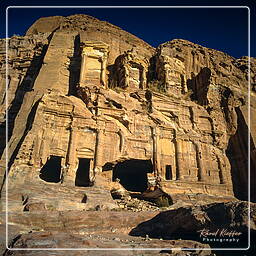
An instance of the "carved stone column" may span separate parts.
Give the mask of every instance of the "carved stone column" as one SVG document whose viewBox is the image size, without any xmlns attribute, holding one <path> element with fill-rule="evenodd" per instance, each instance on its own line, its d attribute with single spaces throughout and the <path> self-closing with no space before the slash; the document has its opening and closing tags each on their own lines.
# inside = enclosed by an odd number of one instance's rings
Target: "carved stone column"
<svg viewBox="0 0 256 256">
<path fill-rule="evenodd" d="M 70 167 L 66 170 L 69 172 L 73 169 L 75 168 L 76 158 L 76 141 L 77 129 L 75 127 L 71 127 L 69 128 L 70 132 L 69 141 L 68 145 L 68 149 L 66 157 L 66 166 Z"/>
<path fill-rule="evenodd" d="M 229 161 L 225 154 L 226 153 L 221 151 L 216 154 L 216 155 L 218 163 L 219 171 L 220 184 L 232 185 L 231 172 L 231 166 Z"/>
<path fill-rule="evenodd" d="M 181 140 L 176 138 L 174 142 L 175 148 L 176 155 L 175 153 L 176 159 L 176 180 L 179 180 L 183 178 L 183 170 L 184 166 L 182 152 L 182 142 Z"/>
<path fill-rule="evenodd" d="M 80 70 L 80 83 L 83 83 L 84 79 L 85 71 L 86 71 L 86 67 L 87 55 L 84 53 L 82 53 L 81 67 Z"/>
<path fill-rule="evenodd" d="M 176 132 L 177 131 L 173 130 L 172 135 L 170 138 L 173 150 L 172 157 L 172 180 L 177 180 L 177 176 L 176 178 L 177 172 L 177 166 L 176 151 L 175 140 Z"/>
<path fill-rule="evenodd" d="M 156 151 L 157 155 L 156 153 L 157 166 L 158 176 L 159 176 L 161 169 L 161 160 L 159 148 L 159 143 L 160 129 L 156 127 L 155 133 L 156 137 Z"/>
<path fill-rule="evenodd" d="M 39 155 L 42 163 L 44 164 L 46 163 L 49 151 L 49 142 L 47 141 L 48 139 L 48 132 L 47 128 L 45 129 L 43 129 L 42 137 L 42 141 L 40 145 Z"/>
<path fill-rule="evenodd" d="M 159 132 L 157 127 L 151 127 L 152 136 L 153 144 L 153 164 L 155 176 L 159 176 L 160 168 L 161 170 L 160 159 L 158 150 L 159 142 Z"/>
<path fill-rule="evenodd" d="M 33 150 L 32 155 L 29 161 L 30 164 L 34 167 L 39 167 L 40 164 L 39 159 L 39 154 L 41 138 L 40 137 L 40 130 L 38 134 L 34 139 L 33 144 Z"/>
<path fill-rule="evenodd" d="M 185 75 L 181 75 L 181 82 L 182 90 L 184 94 L 188 92 L 188 90 L 186 80 Z"/>
<path fill-rule="evenodd" d="M 205 179 L 204 169 L 203 165 L 202 156 L 202 151 L 200 142 L 195 142 L 196 150 L 196 158 L 198 169 L 198 181 L 204 181 Z"/>
<path fill-rule="evenodd" d="M 140 87 L 141 89 L 145 89 L 146 87 L 146 71 L 144 66 L 142 66 L 141 70 L 140 83 Z"/>
<path fill-rule="evenodd" d="M 219 169 L 219 178 L 220 184 L 225 184 L 226 182 L 225 178 L 224 171 L 223 165 L 220 157 L 217 155 L 217 157 L 216 155 Z"/>
<path fill-rule="evenodd" d="M 103 85 L 105 89 L 107 89 L 106 74 L 107 60 L 107 56 L 103 56 L 101 59 L 101 79 L 102 85 Z"/>
<path fill-rule="evenodd" d="M 43 142 L 44 128 L 42 128 L 38 133 L 38 135 L 36 137 L 36 143 L 34 149 L 33 155 L 34 161 L 34 166 L 36 167 L 40 167 L 41 154 L 42 142 Z"/>
<path fill-rule="evenodd" d="M 101 165 L 104 154 L 104 137 L 103 130 L 99 129 L 97 131 L 96 143 L 95 148 L 94 165 L 94 172 L 96 173 L 100 171 L 101 171 L 102 166 Z"/>
</svg>

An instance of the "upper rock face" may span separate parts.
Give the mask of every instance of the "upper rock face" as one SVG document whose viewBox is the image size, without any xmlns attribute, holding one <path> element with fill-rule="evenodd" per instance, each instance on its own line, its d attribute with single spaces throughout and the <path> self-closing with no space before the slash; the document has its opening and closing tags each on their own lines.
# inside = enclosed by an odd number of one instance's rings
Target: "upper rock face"
<svg viewBox="0 0 256 256">
<path fill-rule="evenodd" d="M 40 33 L 52 33 L 55 31 L 66 33 L 75 32 L 79 33 L 80 39 L 80 43 L 90 40 L 97 41 L 101 41 L 107 43 L 110 47 L 109 62 L 114 62 L 117 56 L 123 53 L 124 51 L 129 50 L 134 47 L 141 53 L 139 54 L 149 57 L 153 54 L 154 48 L 142 40 L 135 36 L 127 32 L 116 26 L 105 21 L 101 21 L 91 16 L 79 14 L 80 15 L 73 15 L 66 17 L 57 16 L 51 17 L 47 17 L 41 18 L 34 23 L 27 31 L 26 35 L 34 35 Z"/>
<path fill-rule="evenodd" d="M 43 17 L 39 19 L 27 30 L 26 35 L 32 35 L 40 33 L 38 32 L 44 33 L 48 32 L 50 33 L 57 29 L 65 18 L 61 16 L 55 16 L 51 17 Z"/>
<path fill-rule="evenodd" d="M 234 89 L 238 89 L 241 93 L 241 89 L 246 89 L 248 85 L 248 62 L 245 57 L 240 59 L 236 59 L 223 52 L 201 46 L 185 40 L 178 39 L 174 39 L 174 40 L 161 44 L 158 48 L 161 53 L 168 56 L 173 57 L 180 60 L 184 63 L 185 67 L 185 71 L 189 76 L 190 79 L 201 71 L 202 68 L 207 67 L 211 70 L 211 76 L 215 83 L 223 84 Z M 255 59 L 251 58 L 252 63 L 251 65 L 253 73 L 252 76 L 252 84 L 256 83 L 255 82 L 255 68 L 253 64 L 255 63 Z"/>
<path fill-rule="evenodd" d="M 8 40 L 9 50 L 8 96 L 9 124 L 9 148 L 10 186 L 25 181 L 28 177 L 32 180 L 61 183 L 70 182 L 78 186 L 91 186 L 103 172 L 113 172 L 110 176 L 114 181 L 117 177 L 125 188 L 132 191 L 145 191 L 150 183 L 160 185 L 165 192 L 171 194 L 190 193 L 200 193 L 221 196 L 236 197 L 247 200 L 248 177 L 247 164 L 251 160 L 252 171 L 255 164 L 255 118 L 252 122 L 251 159 L 248 159 L 248 96 L 250 97 L 251 111 L 255 114 L 255 59 L 251 58 L 251 75 L 249 84 L 247 57 L 236 59 L 224 53 L 194 44 L 184 40 L 174 40 L 163 44 L 155 49 L 143 41 L 115 26 L 86 15 L 74 15 L 67 17 L 52 17 L 40 19 L 31 26 L 24 37 L 13 37 Z M 5 54 L 4 50 L 5 40 L 0 40 L 1 94 L 1 122 L 0 131 L 3 135 L 5 128 Z M 1 136 L 1 153 L 4 152 L 4 136 Z M 3 176 L 5 160 L 4 153 L 1 160 Z M 248 95 L 248 84 L 252 89 Z M 255 175 L 253 171 L 251 181 Z"/>
</svg>

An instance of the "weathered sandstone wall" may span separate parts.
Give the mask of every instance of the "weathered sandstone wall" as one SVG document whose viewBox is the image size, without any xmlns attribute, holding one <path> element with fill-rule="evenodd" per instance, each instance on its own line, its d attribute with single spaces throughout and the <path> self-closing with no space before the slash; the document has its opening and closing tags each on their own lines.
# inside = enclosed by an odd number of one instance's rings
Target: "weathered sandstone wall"
<svg viewBox="0 0 256 256">
<path fill-rule="evenodd" d="M 111 24 L 86 15 L 75 15 L 67 17 L 57 17 L 41 18 L 31 26 L 24 37 L 14 36 L 8 40 L 8 112 L 9 169 L 10 184 L 25 182 L 26 179 L 51 181 L 63 183 L 72 182 L 77 185 L 91 185 L 101 172 L 113 172 L 113 179 L 118 178 L 123 185 L 136 191 L 146 190 L 147 183 L 158 184 L 169 194 L 188 193 L 201 193 L 219 196 L 235 196 L 241 199 L 247 200 L 248 161 L 251 161 L 252 188 L 255 189 L 255 125 L 256 102 L 255 98 L 256 70 L 255 58 L 251 58 L 250 84 L 248 81 L 248 58 L 236 59 L 224 53 L 194 44 L 184 40 L 174 40 L 163 44 L 155 49 L 136 37 Z M 5 140 L 6 100 L 5 80 L 5 40 L 0 40 L 0 50 L 1 86 L 0 90 L 1 174 L 4 178 L 6 157 L 4 144 Z M 248 101 L 251 109 L 251 154 L 248 159 Z M 87 174 L 79 175 L 81 167 Z M 252 201 L 256 193 L 252 189 Z M 59 169 L 59 174 L 54 173 L 55 169 Z M 248 96 L 248 84 L 251 88 Z"/>
</svg>

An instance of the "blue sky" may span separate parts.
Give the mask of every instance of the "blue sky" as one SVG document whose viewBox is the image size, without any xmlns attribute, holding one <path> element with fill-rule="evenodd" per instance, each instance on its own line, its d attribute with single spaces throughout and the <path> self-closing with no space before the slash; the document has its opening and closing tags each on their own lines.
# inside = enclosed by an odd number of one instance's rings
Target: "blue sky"
<svg viewBox="0 0 256 256">
<path fill-rule="evenodd" d="M 81 13 L 90 15 L 100 19 L 108 21 L 137 36 L 156 48 L 161 43 L 178 38 L 185 39 L 204 46 L 226 52 L 228 54 L 235 57 L 240 57 L 248 54 L 248 8 L 155 8 L 151 9 L 147 8 L 120 8 L 116 9 L 112 8 L 108 9 L 102 8 L 81 8 L 77 9 L 67 8 L 49 8 L 45 9 L 39 8 L 35 8 L 31 9 L 27 8 L 11 8 L 8 13 L 9 15 L 8 23 L 9 35 L 18 34 L 22 36 L 31 24 L 41 17 L 58 15 L 65 16 Z M 103 2 L 95 1 L 87 2 L 89 1 L 50 1 L 46 0 L 42 2 L 37 1 L 37 4 L 48 5 L 89 5 L 93 4 L 96 5 L 103 4 Z M 180 5 L 183 3 L 190 6 L 198 4 L 200 2 L 211 4 L 211 1 L 184 1 L 147 1 L 140 5 L 174 5 Z M 216 5 L 220 2 L 223 4 L 228 3 L 230 5 L 246 5 L 246 1 L 231 0 L 227 1 L 213 1 Z M 33 1 L 29 0 L 25 1 L 6 1 L 10 5 L 34 5 Z M 127 3 L 114 1 L 108 2 L 104 1 L 104 5 L 118 5 L 122 4 L 133 5 L 132 0 Z M 1 38 L 5 37 L 5 30 L 2 22 L 1 29 Z M 255 42 L 255 32 L 251 33 L 252 38 L 251 45 L 253 46 Z M 251 56 L 255 56 L 255 47 L 251 47 Z M 3 6 L 1 13 L 1 19 L 5 15 Z M 254 24 L 255 17 L 253 15 L 251 22 Z M 136 5 L 141 4 L 137 0 Z M 253 9 L 254 5 L 249 7 Z"/>
</svg>

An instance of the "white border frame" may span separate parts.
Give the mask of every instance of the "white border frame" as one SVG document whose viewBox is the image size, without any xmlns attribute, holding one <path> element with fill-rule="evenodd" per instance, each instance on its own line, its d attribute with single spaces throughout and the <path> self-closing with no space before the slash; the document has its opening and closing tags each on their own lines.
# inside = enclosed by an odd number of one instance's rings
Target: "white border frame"
<svg viewBox="0 0 256 256">
<path fill-rule="evenodd" d="M 247 6 L 8 6 L 6 9 L 6 114 L 6 178 L 6 241 L 6 249 L 13 251 L 24 251 L 28 250 L 45 251 L 49 250 L 58 251 L 67 251 L 82 250 L 86 251 L 93 250 L 103 251 L 112 250 L 117 250 L 121 251 L 128 250 L 153 250 L 157 251 L 162 250 L 184 250 L 182 251 L 191 250 L 210 250 L 208 251 L 217 250 L 242 250 L 244 251 L 249 249 L 251 244 L 250 237 L 250 126 L 250 90 L 251 92 L 250 84 L 251 86 L 250 79 L 250 32 L 251 28 L 250 19 L 250 8 Z M 193 9 L 214 8 L 218 9 L 222 8 L 229 9 L 235 8 L 246 9 L 248 10 L 248 67 L 249 70 L 248 75 L 248 247 L 246 248 L 9 248 L 8 239 L 8 170 L 8 116 L 8 53 L 8 44 L 9 40 L 8 35 L 8 10 L 15 8 L 19 9 L 26 8 L 39 8 L 48 9 L 52 8 L 67 9 L 71 8 L 75 9 L 86 8 L 90 9 L 107 8 L 117 9 L 120 8 L 146 8 L 144 9 L 153 8 L 176 8 L 185 9 L 189 8 Z"/>
</svg>

